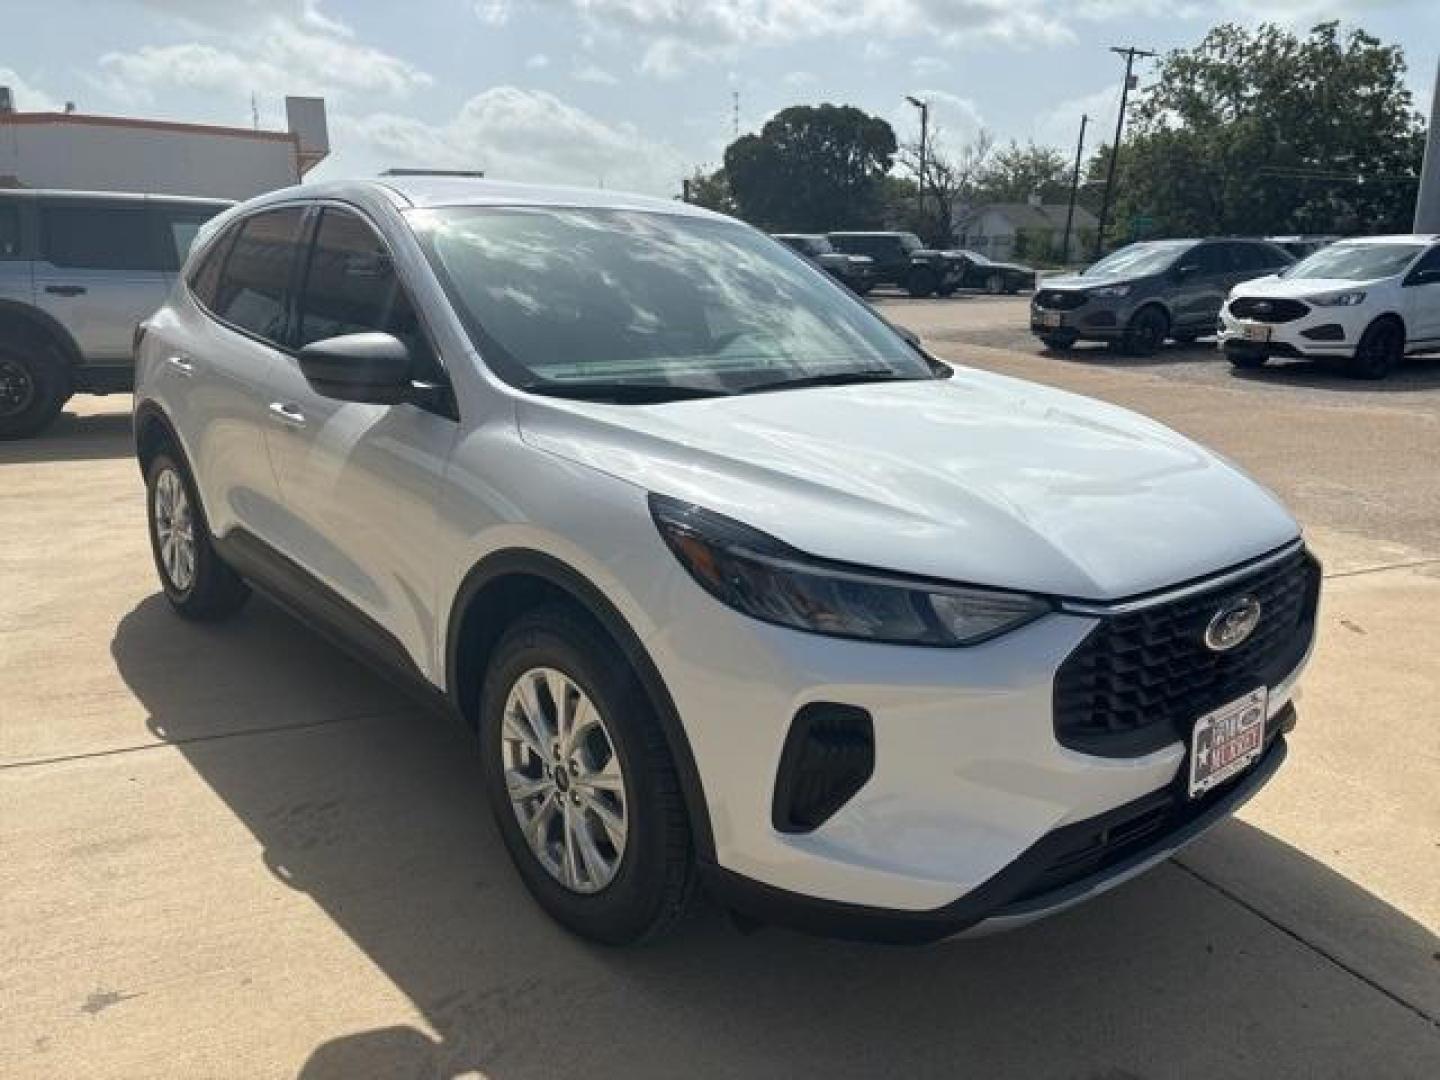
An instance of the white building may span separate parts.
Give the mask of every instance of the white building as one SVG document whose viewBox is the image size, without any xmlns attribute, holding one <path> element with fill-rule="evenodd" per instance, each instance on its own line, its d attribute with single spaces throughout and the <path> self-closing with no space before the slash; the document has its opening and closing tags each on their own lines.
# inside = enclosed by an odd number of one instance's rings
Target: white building
<svg viewBox="0 0 1440 1080">
<path fill-rule="evenodd" d="M 243 199 L 297 182 L 330 151 L 323 98 L 286 97 L 287 132 L 69 113 L 17 112 L 6 108 L 9 92 L 0 87 L 0 187 L 14 187 L 175 194 Z"/>
<path fill-rule="evenodd" d="M 1016 258 L 1057 257 L 1063 241 L 1068 204 L 1043 204 L 1036 200 L 1025 203 L 999 203 L 969 208 L 956 215 L 955 232 L 958 246 L 974 250 L 1000 261 Z M 1070 249 L 1072 256 L 1090 250 L 1099 220 L 1086 208 L 1076 205 L 1073 214 Z"/>
</svg>

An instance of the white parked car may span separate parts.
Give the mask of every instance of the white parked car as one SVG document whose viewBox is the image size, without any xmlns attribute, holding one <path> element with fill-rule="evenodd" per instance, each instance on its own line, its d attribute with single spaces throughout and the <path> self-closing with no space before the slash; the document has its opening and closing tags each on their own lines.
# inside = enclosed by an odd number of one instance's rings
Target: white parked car
<svg viewBox="0 0 1440 1080">
<path fill-rule="evenodd" d="M 667 926 L 702 880 L 722 903 L 751 916 L 831 934 L 914 940 L 1020 924 L 1085 899 L 1165 858 L 1250 797 L 1283 761 L 1293 687 L 1313 639 L 1320 573 L 1286 510 L 1232 465 L 1161 425 L 1108 404 L 933 360 L 828 276 L 745 225 L 683 204 L 607 193 L 413 177 L 293 188 L 245 203 L 206 228 L 173 295 L 141 328 L 135 426 L 156 566 L 169 603 L 188 619 L 231 617 L 257 586 L 477 729 L 481 779 L 520 877 L 542 906 L 572 931 L 606 942 L 635 942 Z"/>
<path fill-rule="evenodd" d="M 1358 378 L 1383 378 L 1410 353 L 1440 349 L 1440 235 L 1401 235 L 1345 240 L 1326 246 L 1280 273 L 1235 286 L 1221 314 L 1218 342 L 1234 365 L 1246 368 L 1260 367 L 1271 357 L 1335 358 L 1344 361 L 1344 371 Z"/>
</svg>

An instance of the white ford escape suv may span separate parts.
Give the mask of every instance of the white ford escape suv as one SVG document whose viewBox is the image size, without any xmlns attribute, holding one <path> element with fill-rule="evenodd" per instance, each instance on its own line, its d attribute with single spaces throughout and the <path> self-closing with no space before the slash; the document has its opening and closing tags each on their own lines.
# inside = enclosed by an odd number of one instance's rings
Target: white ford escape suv
<svg viewBox="0 0 1440 1080">
<path fill-rule="evenodd" d="M 641 940 L 675 919 L 698 881 L 741 914 L 829 934 L 912 941 L 1017 924 L 1075 903 L 1161 860 L 1250 797 L 1282 763 L 1293 685 L 1312 643 L 1320 573 L 1287 512 L 1233 466 L 1158 424 L 1106 404 L 935 361 L 807 261 L 741 223 L 676 203 L 600 193 L 414 177 L 287 189 L 244 204 L 207 226 L 172 297 L 142 328 L 135 425 L 157 567 L 171 604 L 192 619 L 233 615 L 253 585 L 414 684 L 478 729 L 487 794 L 519 874 L 542 906 L 571 930 L 609 943 Z"/>
</svg>

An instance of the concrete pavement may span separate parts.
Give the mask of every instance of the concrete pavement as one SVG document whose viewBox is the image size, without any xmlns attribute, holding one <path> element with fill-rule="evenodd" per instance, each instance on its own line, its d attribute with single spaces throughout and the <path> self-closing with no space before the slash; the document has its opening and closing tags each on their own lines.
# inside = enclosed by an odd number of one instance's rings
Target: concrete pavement
<svg viewBox="0 0 1440 1080">
<path fill-rule="evenodd" d="M 671 939 L 647 950 L 611 951 L 580 944 L 545 920 L 517 882 L 489 819 L 470 742 L 262 601 L 226 626 L 197 628 L 172 618 L 158 594 L 144 536 L 141 488 L 118 403 L 78 401 L 52 437 L 0 449 L 0 958 L 0 1074 L 9 1077 L 541 1077 L 582 1070 L 590 1076 L 994 1075 L 1079 1077 L 1440 1075 L 1440 654 L 1440 394 L 1400 393 L 1358 406 L 1335 391 L 1261 389 L 1236 380 L 1054 361 L 1020 349 L 969 346 L 1021 311 L 1013 301 L 933 303 L 921 328 L 944 355 L 1131 404 L 1219 447 L 1277 489 L 1300 513 L 1329 573 L 1321 637 L 1286 769 L 1243 813 L 1177 860 L 1087 906 L 1017 934 L 914 950 L 835 944 L 768 930 L 744 937 L 706 907 Z"/>
</svg>

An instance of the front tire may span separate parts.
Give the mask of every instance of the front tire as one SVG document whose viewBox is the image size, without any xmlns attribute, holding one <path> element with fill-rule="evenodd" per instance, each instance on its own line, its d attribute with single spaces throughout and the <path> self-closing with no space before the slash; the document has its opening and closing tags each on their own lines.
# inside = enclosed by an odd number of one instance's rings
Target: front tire
<svg viewBox="0 0 1440 1080">
<path fill-rule="evenodd" d="M 938 275 L 931 267 L 921 266 L 913 270 L 909 275 L 907 282 L 907 291 L 912 298 L 927 298 L 934 295 L 939 285 Z"/>
<path fill-rule="evenodd" d="M 1132 318 L 1126 330 L 1122 344 L 1125 352 L 1129 355 L 1139 357 L 1147 357 L 1155 354 L 1163 345 L 1169 330 L 1169 320 L 1162 310 L 1152 305 L 1140 309 Z"/>
<path fill-rule="evenodd" d="M 504 634 L 492 654 L 481 695 L 480 724 L 486 792 L 505 845 L 527 889 L 549 915 L 575 934 L 606 944 L 634 944 L 660 935 L 685 912 L 696 875 L 689 828 L 678 778 L 650 701 L 623 655 L 603 633 L 569 607 L 547 606 L 521 616 Z"/>
<path fill-rule="evenodd" d="M 233 615 L 246 603 L 250 590 L 245 581 L 219 557 L 215 550 L 189 471 L 166 451 L 154 457 L 147 471 L 147 512 L 152 553 L 165 595 L 178 615 L 198 621 L 217 621 Z"/>
<path fill-rule="evenodd" d="M 1351 378 L 1366 379 L 1381 379 L 1390 374 L 1403 360 L 1405 345 L 1405 330 L 1399 322 L 1392 318 L 1381 318 L 1372 323 L 1363 334 L 1353 357 L 1346 366 L 1345 371 Z"/>
<path fill-rule="evenodd" d="M 37 435 L 53 422 L 70 396 L 68 379 L 62 365 L 35 349 L 20 349 L 0 344 L 0 439 L 17 439 Z"/>
<path fill-rule="evenodd" d="M 1257 370 L 1265 366 L 1269 358 L 1267 354 L 1259 353 L 1231 352 L 1228 356 L 1229 361 L 1233 367 L 1243 370 Z"/>
</svg>

